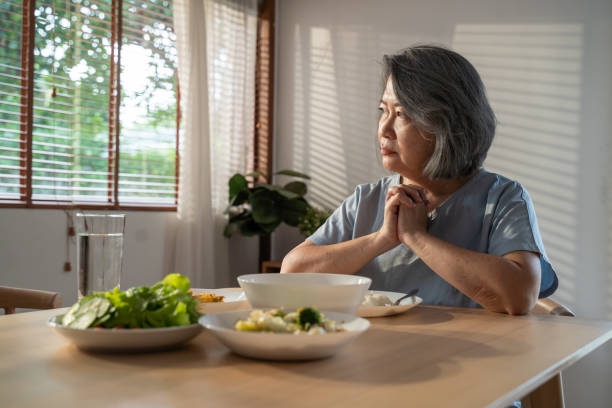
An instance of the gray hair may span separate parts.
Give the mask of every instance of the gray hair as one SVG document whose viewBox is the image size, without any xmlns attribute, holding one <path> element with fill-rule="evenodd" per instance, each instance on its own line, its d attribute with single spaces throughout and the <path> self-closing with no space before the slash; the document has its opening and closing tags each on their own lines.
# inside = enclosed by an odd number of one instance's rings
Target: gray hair
<svg viewBox="0 0 612 408">
<path fill-rule="evenodd" d="M 421 132 L 432 133 L 435 137 L 435 149 L 424 169 L 424 174 L 431 179 L 448 179 L 471 175 L 481 167 L 493 140 L 496 124 L 496 119 L 487 99 L 485 87 L 477 71 L 467 59 L 455 52 L 439 46 L 421 45 L 405 49 L 396 55 L 384 55 L 384 81 L 391 77 L 393 88 L 398 99 L 406 114 Z"/>
</svg>

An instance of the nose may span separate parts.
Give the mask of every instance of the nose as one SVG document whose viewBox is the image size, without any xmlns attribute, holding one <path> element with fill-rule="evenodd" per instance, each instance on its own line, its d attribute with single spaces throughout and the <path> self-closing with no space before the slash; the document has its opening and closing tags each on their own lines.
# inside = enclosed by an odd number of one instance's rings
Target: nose
<svg viewBox="0 0 612 408">
<path fill-rule="evenodd" d="M 393 127 L 393 123 L 394 115 L 390 114 L 385 119 L 383 116 L 379 122 L 378 130 L 378 134 L 379 138 L 395 139 L 395 133 Z"/>
</svg>

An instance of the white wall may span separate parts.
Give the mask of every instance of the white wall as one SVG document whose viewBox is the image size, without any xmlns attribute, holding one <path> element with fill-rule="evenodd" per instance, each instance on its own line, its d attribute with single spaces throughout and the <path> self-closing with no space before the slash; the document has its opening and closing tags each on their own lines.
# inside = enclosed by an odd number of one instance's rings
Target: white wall
<svg viewBox="0 0 612 408">
<path fill-rule="evenodd" d="M 376 155 L 376 109 L 380 95 L 380 62 L 383 55 L 418 42 L 439 43 L 455 48 L 472 60 L 482 75 L 500 124 L 485 167 L 521 181 L 532 195 L 547 251 L 562 282 L 554 298 L 572 308 L 581 317 L 612 320 L 612 178 L 610 174 L 612 122 L 612 2 L 608 0 L 577 1 L 545 0 L 530 1 L 476 0 L 457 2 L 447 0 L 413 1 L 391 0 L 283 0 L 279 2 L 277 46 L 276 168 L 297 169 L 313 176 L 309 198 L 316 205 L 334 209 L 359 183 L 372 182 L 385 173 Z M 611 407 L 612 344 L 608 344 L 564 372 L 568 407 Z M 279 259 L 302 238 L 293 230 L 285 229 L 274 235 L 273 256 Z"/>
</svg>

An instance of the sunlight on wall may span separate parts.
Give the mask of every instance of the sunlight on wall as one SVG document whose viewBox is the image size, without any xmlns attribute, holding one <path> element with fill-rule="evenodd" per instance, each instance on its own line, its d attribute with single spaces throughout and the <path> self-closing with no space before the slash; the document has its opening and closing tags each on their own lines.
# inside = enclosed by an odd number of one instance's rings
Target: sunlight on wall
<svg viewBox="0 0 612 408">
<path fill-rule="evenodd" d="M 499 121 L 495 140 L 485 163 L 487 169 L 517 180 L 527 188 L 534 202 L 540 228 L 547 253 L 559 277 L 560 287 L 553 297 L 572 308 L 575 304 L 574 292 L 577 276 L 577 190 L 578 176 L 582 50 L 583 42 L 583 27 L 577 24 L 551 24 L 547 25 L 457 25 L 453 36 L 452 47 L 471 61 L 479 72 L 486 86 L 492 107 Z"/>
<path fill-rule="evenodd" d="M 302 31 L 297 24 L 294 29 L 295 52 L 294 56 L 293 155 L 293 162 L 296 169 L 311 175 L 309 201 L 316 206 L 333 209 L 352 192 L 357 184 L 375 181 L 384 171 L 377 157 L 376 127 L 378 83 L 378 66 L 373 60 L 364 67 L 362 50 L 375 44 L 364 43 L 364 36 L 348 29 L 332 30 L 325 28 L 313 27 Z"/>
<path fill-rule="evenodd" d="M 607 284 L 607 294 L 606 298 L 607 302 L 607 319 L 612 321 L 612 176 L 611 178 L 612 170 L 612 145 L 608 145 L 609 152 L 608 167 L 607 171 L 608 177 L 607 195 L 608 213 L 607 219 L 608 221 L 608 246 L 607 261 L 608 265 Z"/>
</svg>

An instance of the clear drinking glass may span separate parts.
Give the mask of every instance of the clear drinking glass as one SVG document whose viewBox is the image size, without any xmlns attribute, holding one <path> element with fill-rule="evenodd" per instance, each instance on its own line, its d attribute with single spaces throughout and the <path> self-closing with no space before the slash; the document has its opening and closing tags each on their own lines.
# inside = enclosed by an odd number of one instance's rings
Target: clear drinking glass
<svg viewBox="0 0 612 408">
<path fill-rule="evenodd" d="M 75 218 L 77 235 L 77 268 L 78 298 L 100 291 L 108 291 L 120 285 L 122 266 L 124 229 L 125 225 L 125 214 L 87 214 L 77 213 Z"/>
</svg>

